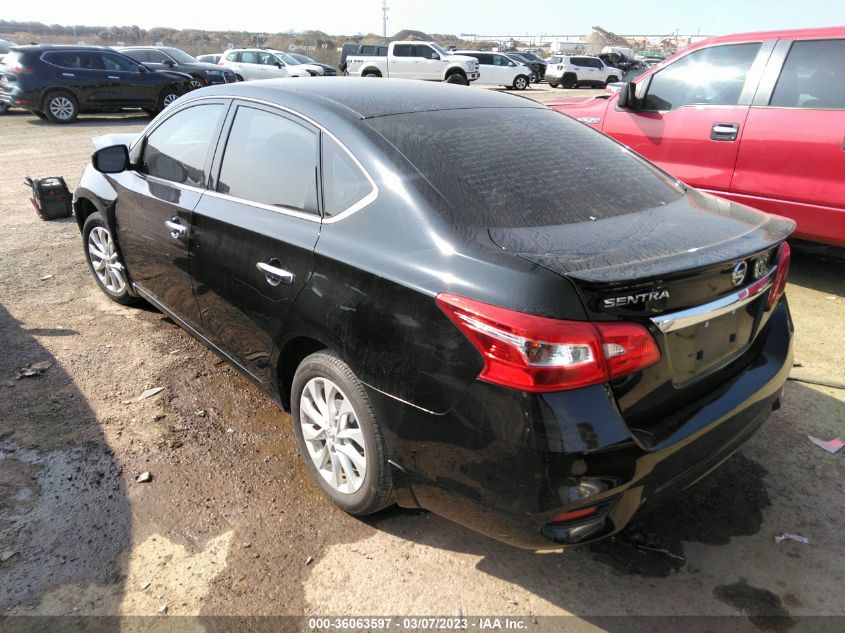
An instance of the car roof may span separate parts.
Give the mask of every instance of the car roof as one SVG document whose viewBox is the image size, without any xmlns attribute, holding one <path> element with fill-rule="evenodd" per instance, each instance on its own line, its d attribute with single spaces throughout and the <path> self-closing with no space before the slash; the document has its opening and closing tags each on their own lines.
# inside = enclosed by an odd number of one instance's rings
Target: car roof
<svg viewBox="0 0 845 633">
<path fill-rule="evenodd" d="M 818 39 L 831 37 L 840 38 L 845 36 L 845 25 L 836 27 L 830 27 L 803 29 L 794 29 L 770 31 L 762 31 L 732 34 L 710 38 L 697 43 L 688 48 L 696 48 L 711 45 L 717 43 L 722 43 L 779 39 Z"/>
<path fill-rule="evenodd" d="M 226 96 L 257 99 L 289 107 L 318 121 L 327 108 L 337 113 L 362 119 L 398 114 L 455 109 L 500 108 L 530 108 L 545 109 L 544 105 L 528 99 L 492 91 L 470 89 L 466 87 L 437 82 L 428 82 L 413 80 L 334 77 L 321 80 L 307 81 L 286 78 L 233 84 L 221 84 L 205 88 L 201 92 L 201 96 Z"/>
<path fill-rule="evenodd" d="M 90 45 L 56 44 L 39 44 L 35 45 L 19 45 L 14 47 L 15 50 L 26 52 L 45 51 L 91 51 L 114 52 L 116 51 L 109 47 Z"/>
</svg>

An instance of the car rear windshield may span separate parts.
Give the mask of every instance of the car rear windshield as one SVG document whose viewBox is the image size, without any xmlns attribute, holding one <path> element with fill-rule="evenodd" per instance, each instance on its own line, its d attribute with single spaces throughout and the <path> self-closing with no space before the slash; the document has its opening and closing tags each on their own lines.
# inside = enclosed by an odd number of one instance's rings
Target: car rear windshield
<svg viewBox="0 0 845 633">
<path fill-rule="evenodd" d="M 401 151 L 404 155 L 450 204 L 450 210 L 460 222 L 489 227 L 544 226 L 584 222 L 632 213 L 667 204 L 684 195 L 684 187 L 622 146 L 583 124 L 547 108 L 508 108 L 447 110 L 375 117 L 368 123 Z"/>
</svg>

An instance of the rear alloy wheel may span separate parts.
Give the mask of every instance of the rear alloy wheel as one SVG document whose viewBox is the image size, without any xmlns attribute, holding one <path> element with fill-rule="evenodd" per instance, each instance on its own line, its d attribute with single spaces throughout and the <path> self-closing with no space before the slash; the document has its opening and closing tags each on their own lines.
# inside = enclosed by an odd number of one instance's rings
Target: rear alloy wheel
<svg viewBox="0 0 845 633">
<path fill-rule="evenodd" d="M 101 290 L 112 300 L 123 305 L 130 305 L 138 301 L 129 292 L 129 285 L 125 267 L 119 256 L 115 243 L 109 230 L 99 213 L 93 213 L 87 218 L 83 227 L 83 236 L 86 260 L 92 274 L 96 279 Z"/>
<path fill-rule="evenodd" d="M 75 98 L 69 92 L 63 91 L 57 91 L 49 94 L 45 100 L 44 105 L 44 111 L 48 119 L 52 122 L 62 124 L 71 123 L 78 117 L 78 106 Z"/>
<path fill-rule="evenodd" d="M 529 82 L 532 83 L 537 83 L 538 79 L 538 74 L 534 71 L 533 70 L 529 76 Z"/>
<path fill-rule="evenodd" d="M 374 72 L 370 71 L 371 72 L 366 72 L 362 75 L 363 77 L 372 78 L 379 78 L 382 76 L 378 73 Z"/>
<path fill-rule="evenodd" d="M 515 78 L 513 85 L 513 88 L 517 90 L 524 90 L 528 88 L 529 82 L 528 77 L 527 79 L 524 75 L 520 75 Z"/>
<path fill-rule="evenodd" d="M 393 490 L 384 440 L 373 406 L 362 384 L 345 362 L 330 352 L 318 352 L 305 358 L 297 369 L 293 381 L 291 397 L 291 410 L 295 433 L 301 454 L 313 479 L 333 502 L 346 512 L 355 515 L 365 515 L 373 513 L 392 503 Z"/>
</svg>

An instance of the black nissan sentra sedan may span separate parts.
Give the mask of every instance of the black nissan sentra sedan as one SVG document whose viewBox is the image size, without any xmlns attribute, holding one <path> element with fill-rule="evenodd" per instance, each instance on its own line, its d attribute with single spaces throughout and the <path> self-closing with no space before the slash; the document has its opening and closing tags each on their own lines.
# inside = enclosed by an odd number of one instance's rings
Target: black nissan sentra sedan
<svg viewBox="0 0 845 633">
<path fill-rule="evenodd" d="M 138 136 L 103 136 L 74 196 L 87 262 L 100 289 L 122 305 L 145 298 L 255 381 L 291 415 L 301 455 L 316 483 L 342 510 L 359 516 L 393 504 L 422 507 L 512 545 L 534 549 L 589 542 L 614 533 L 661 500 L 690 486 L 732 455 L 779 405 L 791 361 L 792 324 L 784 292 L 793 222 L 690 189 L 599 132 L 537 103 L 503 94 L 425 82 L 340 78 L 316 82 L 279 80 L 215 86 L 187 94 L 162 113 Z"/>
</svg>

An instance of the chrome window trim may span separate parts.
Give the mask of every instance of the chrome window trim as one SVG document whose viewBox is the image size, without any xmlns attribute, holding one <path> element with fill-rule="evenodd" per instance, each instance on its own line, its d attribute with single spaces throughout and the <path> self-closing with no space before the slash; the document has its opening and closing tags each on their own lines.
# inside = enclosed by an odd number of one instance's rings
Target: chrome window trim
<svg viewBox="0 0 845 633">
<path fill-rule="evenodd" d="M 207 189 L 196 187 L 195 186 L 168 180 L 155 176 L 136 171 L 133 171 L 137 176 L 149 182 L 186 190 L 200 194 L 208 193 Z"/>
<path fill-rule="evenodd" d="M 651 318 L 652 323 L 663 333 L 668 333 L 715 318 L 738 309 L 756 299 L 772 286 L 773 280 L 777 270 L 776 265 L 763 277 L 744 288 L 714 301 L 691 308 L 661 315 Z"/>
<path fill-rule="evenodd" d="M 309 117 L 285 106 L 269 101 L 255 98 L 232 95 L 216 95 L 214 96 L 200 96 L 190 99 L 180 106 L 179 111 L 197 101 L 221 99 L 229 99 L 246 102 L 250 102 L 274 108 L 295 116 L 315 127 L 334 141 L 352 160 L 365 176 L 371 186 L 371 191 L 362 199 L 336 215 L 326 218 L 317 213 L 310 213 L 286 207 L 277 207 L 250 200 L 224 194 L 208 189 L 203 190 L 206 194 L 259 208 L 326 224 L 333 224 L 351 215 L 375 201 L 379 194 L 379 188 L 369 173 L 353 153 L 329 130 Z"/>
</svg>

